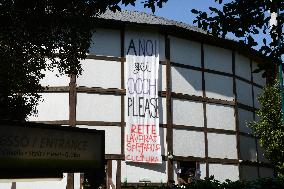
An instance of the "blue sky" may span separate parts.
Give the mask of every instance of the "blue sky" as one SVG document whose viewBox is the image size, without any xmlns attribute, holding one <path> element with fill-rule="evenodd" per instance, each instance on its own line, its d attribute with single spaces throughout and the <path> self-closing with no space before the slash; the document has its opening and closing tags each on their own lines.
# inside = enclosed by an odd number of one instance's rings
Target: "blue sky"
<svg viewBox="0 0 284 189">
<path fill-rule="evenodd" d="M 154 14 L 165 18 L 174 20 L 182 22 L 193 25 L 193 20 L 195 19 L 195 15 L 191 13 L 191 9 L 196 9 L 202 11 L 209 12 L 209 6 L 213 7 L 220 8 L 223 6 L 218 4 L 215 0 L 168 0 L 168 2 L 164 4 L 165 5 L 161 8 L 157 8 Z M 146 9 L 141 2 L 145 1 L 143 0 L 137 0 L 136 4 L 137 5 L 133 6 L 130 5 L 126 7 L 122 7 L 122 9 L 133 10 L 139 11 L 142 12 L 152 13 L 151 9 Z M 261 34 L 260 35 L 256 35 L 254 36 L 258 43 L 262 45 L 262 38 L 265 36 Z M 234 35 L 229 34 L 227 37 L 231 39 L 239 40 L 232 36 Z M 223 3 L 231 2 L 231 0 L 223 0 Z M 256 49 L 260 48 L 261 45 L 257 45 Z M 271 42 L 269 38 L 267 38 L 267 42 Z"/>
<path fill-rule="evenodd" d="M 193 24 L 194 16 L 191 12 L 191 9 L 195 9 L 205 11 L 209 11 L 208 7 L 210 6 L 214 6 L 215 7 L 219 5 L 217 2 L 216 4 L 214 0 L 168 0 L 168 1 L 161 9 L 157 8 L 155 14 L 154 12 L 155 15 L 178 21 L 184 22 L 189 24 Z M 143 5 L 143 4 L 140 3 L 144 0 L 137 0 L 135 7 L 131 6 L 123 7 L 123 9 L 132 10 L 136 10 L 142 12 L 152 13 L 150 9 L 145 9 Z"/>
</svg>

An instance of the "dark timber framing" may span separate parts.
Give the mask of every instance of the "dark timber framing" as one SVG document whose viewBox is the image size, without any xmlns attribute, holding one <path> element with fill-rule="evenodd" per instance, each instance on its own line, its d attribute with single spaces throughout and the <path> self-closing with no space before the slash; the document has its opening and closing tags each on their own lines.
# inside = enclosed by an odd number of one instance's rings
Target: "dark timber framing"
<svg viewBox="0 0 284 189">
<path fill-rule="evenodd" d="M 206 104 L 205 102 L 201 103 L 203 104 L 204 127 L 204 135 L 205 153 L 205 157 L 206 173 L 206 177 L 209 177 L 209 171 L 208 154 L 208 140 L 207 131 L 208 133 L 207 126 L 207 117 Z M 201 59 L 202 77 L 202 97 L 205 98 L 206 98 L 205 78 L 204 67 L 204 45 L 205 44 L 201 43 Z"/>
<path fill-rule="evenodd" d="M 76 101 L 77 97 L 76 88 L 76 76 L 75 74 L 71 74 L 70 76 L 69 93 L 69 125 L 73 127 L 77 126 L 76 125 Z M 74 174 L 72 173 L 68 173 L 67 176 L 67 184 L 66 188 L 69 189 L 74 189 Z"/>
<path fill-rule="evenodd" d="M 258 175 L 260 175 L 259 167 L 270 167 L 270 165 L 259 161 L 259 158 L 257 154 L 257 162 L 244 161 L 240 163 L 240 136 L 244 136 L 254 138 L 252 134 L 244 133 L 239 130 L 239 122 L 238 109 L 240 108 L 252 112 L 255 120 L 255 112 L 254 89 L 264 87 L 254 82 L 252 74 L 250 80 L 244 78 L 236 75 L 236 49 L 230 48 L 232 55 L 232 73 L 228 73 L 205 68 L 204 39 L 198 39 L 193 41 L 199 41 L 201 45 L 201 67 L 186 65 L 175 62 L 171 62 L 170 41 L 170 36 L 171 32 L 160 31 L 160 35 L 164 37 L 165 47 L 165 60 L 159 62 L 166 67 L 166 91 L 159 91 L 159 96 L 166 99 L 166 124 L 160 124 L 160 128 L 166 128 L 166 143 L 168 152 L 163 157 L 163 161 L 167 161 L 167 176 L 169 181 L 174 180 L 174 170 L 173 165 L 175 160 L 178 166 L 180 161 L 195 161 L 198 163 L 205 163 L 206 167 L 206 176 L 209 176 L 209 164 L 211 163 L 235 165 L 239 167 L 240 173 L 240 165 L 255 166 L 258 168 Z M 124 74 L 124 68 L 126 60 L 124 49 L 125 33 L 125 23 L 116 28 L 120 33 L 120 57 L 115 57 L 103 56 L 91 54 L 86 57 L 89 59 L 111 61 L 118 62 L 121 66 L 121 81 L 120 88 L 108 88 L 94 87 L 76 86 L 76 75 L 70 75 L 70 81 L 69 86 L 46 87 L 41 93 L 64 93 L 69 94 L 69 120 L 40 121 L 43 123 L 49 123 L 53 124 L 74 126 L 79 125 L 116 127 L 120 127 L 121 131 L 121 154 L 106 154 L 105 157 L 107 161 L 107 188 L 110 186 L 113 173 L 113 161 L 117 161 L 116 180 L 116 188 L 121 188 L 121 167 L 124 160 L 124 140 L 125 118 L 124 112 L 125 106 L 125 96 L 126 92 L 124 84 L 125 75 Z M 77 93 L 82 93 L 120 96 L 121 108 L 120 106 L 121 116 L 121 122 L 98 121 L 94 120 L 90 121 L 80 120 L 76 120 L 76 109 Z M 190 156 L 186 157 L 173 155 L 173 129 L 195 131 L 204 133 L 205 149 L 205 157 L 198 157 Z M 199 127 L 192 125 L 177 125 L 173 123 L 172 99 L 180 99 L 192 101 L 201 102 L 203 107 L 204 127 Z M 202 72 L 202 96 L 198 96 L 173 92 L 172 88 L 171 67 L 178 67 Z M 237 159 L 215 158 L 209 157 L 208 152 L 208 133 L 216 133 L 236 136 L 237 152 Z M 227 130 L 223 129 L 207 128 L 207 104 L 219 104 L 228 106 L 234 108 L 235 124 L 235 130 Z M 233 90 L 234 100 L 230 101 L 206 97 L 206 89 L 205 74 L 210 73 L 229 77 L 233 78 Z M 253 107 L 238 102 L 237 97 L 236 80 L 240 80 L 248 84 L 252 87 Z M 74 176 L 72 173 L 67 176 L 67 189 L 73 189 L 74 185 Z M 259 155 L 257 141 L 255 138 L 256 150 Z M 252 72 L 252 59 L 250 59 L 250 67 Z M 184 40 L 189 37 L 184 36 Z M 212 42 L 207 44 L 214 45 Z M 189 40 L 193 40 L 190 36 Z"/>
<path fill-rule="evenodd" d="M 174 156 L 173 155 L 173 128 L 172 109 L 172 92 L 171 94 L 172 88 L 171 69 L 170 56 L 171 58 L 170 51 L 170 39 L 168 35 L 165 35 L 165 48 L 166 68 L 166 117 L 167 131 L 166 135 L 167 147 L 167 153 L 168 157 Z M 173 166 L 173 159 L 169 158 L 167 158 L 167 165 L 168 167 L 167 172 L 168 178 L 168 182 L 174 179 Z"/>
<path fill-rule="evenodd" d="M 239 177 L 240 179 L 240 163 L 239 165 L 240 159 L 240 137 L 239 122 L 238 105 L 238 101 L 236 83 L 236 62 L 235 55 L 236 57 L 235 51 L 232 51 L 232 64 L 233 82 L 233 92 L 235 104 L 234 109 L 235 123 L 236 137 L 236 141 L 237 155 L 238 163 Z"/>
</svg>

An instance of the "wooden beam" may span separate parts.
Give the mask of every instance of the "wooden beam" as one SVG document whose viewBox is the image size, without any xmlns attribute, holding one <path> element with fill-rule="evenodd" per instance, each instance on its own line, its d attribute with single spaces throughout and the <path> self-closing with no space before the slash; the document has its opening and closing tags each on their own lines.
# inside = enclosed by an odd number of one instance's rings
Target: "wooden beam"
<svg viewBox="0 0 284 189">
<path fill-rule="evenodd" d="M 166 138 L 167 144 L 167 155 L 173 155 L 173 129 L 172 110 L 172 96 L 171 98 L 172 90 L 171 72 L 170 53 L 170 39 L 166 34 L 165 37 L 165 48 L 166 68 L 166 107 L 167 127 L 167 134 Z M 174 179 L 173 170 L 173 161 L 172 159 L 168 159 L 167 162 L 168 168 L 167 173 L 168 171 L 168 183 L 169 183 Z"/>
<path fill-rule="evenodd" d="M 204 142 L 205 148 L 205 157 L 206 173 L 206 177 L 209 177 L 209 170 L 208 153 L 208 139 L 207 118 L 207 109 L 206 104 L 203 100 L 202 104 L 203 104 L 204 128 L 204 138 L 205 144 Z M 201 43 L 201 61 L 202 79 L 202 96 L 205 100 L 206 96 L 206 92 L 205 79 L 205 70 L 204 53 L 204 45 L 205 44 Z"/>
</svg>

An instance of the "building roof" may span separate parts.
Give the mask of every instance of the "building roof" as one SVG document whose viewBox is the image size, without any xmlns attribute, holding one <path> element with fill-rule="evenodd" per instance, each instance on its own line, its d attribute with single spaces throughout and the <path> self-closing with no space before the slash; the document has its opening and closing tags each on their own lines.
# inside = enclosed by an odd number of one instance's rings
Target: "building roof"
<svg viewBox="0 0 284 189">
<path fill-rule="evenodd" d="M 104 13 L 96 16 L 95 23 L 101 25 L 109 27 L 117 27 L 121 28 L 127 25 L 140 25 L 144 26 L 146 25 L 153 26 L 159 28 L 162 32 L 167 34 L 196 41 L 229 49 L 235 50 L 257 62 L 262 63 L 270 63 L 271 61 L 261 53 L 253 49 L 246 45 L 230 39 L 226 39 L 217 37 L 209 34 L 205 31 L 201 29 L 191 25 L 185 23 L 172 20 L 146 13 L 136 11 L 132 11 L 124 10 L 114 12 L 109 10 Z"/>
<path fill-rule="evenodd" d="M 206 34 L 207 33 L 203 30 L 199 28 L 185 23 L 172 20 L 157 16 L 153 14 L 151 14 L 135 11 L 131 11 L 125 10 L 113 12 L 114 11 L 107 10 L 106 12 L 98 16 L 100 18 L 110 20 L 115 20 L 125 22 L 141 24 L 158 25 L 170 26 L 174 26 L 180 28 Z"/>
</svg>

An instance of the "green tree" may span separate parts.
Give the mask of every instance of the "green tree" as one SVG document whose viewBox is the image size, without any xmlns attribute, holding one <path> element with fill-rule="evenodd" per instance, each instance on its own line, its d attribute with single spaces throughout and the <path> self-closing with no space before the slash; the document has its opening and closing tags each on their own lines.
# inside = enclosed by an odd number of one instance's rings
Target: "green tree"
<svg viewBox="0 0 284 189">
<path fill-rule="evenodd" d="M 199 27 L 208 32 L 209 34 L 223 38 L 228 37 L 232 37 L 239 40 L 239 42 L 253 48 L 268 59 L 278 65 L 282 62 L 281 57 L 284 51 L 283 41 L 284 35 L 283 36 L 284 12 L 284 0 L 235 0 L 227 1 L 223 4 L 223 0 L 214 0 L 223 6 L 221 9 L 213 7 L 209 7 L 209 13 L 192 9 L 192 13 L 196 14 L 196 20 L 193 22 Z M 269 64 L 261 64 L 258 71 L 263 70 L 270 75 L 274 75 L 275 65 Z M 277 19 L 279 25 L 271 27 L 270 24 L 270 12 L 278 12 L 279 12 Z"/>
<path fill-rule="evenodd" d="M 263 64 L 259 64 L 259 68 L 253 72 L 265 71 L 263 76 L 275 77 L 275 67 L 282 63 L 281 56 L 284 51 L 283 41 L 284 5 L 284 0 L 233 0 L 225 3 L 221 0 L 214 0 L 223 5 L 221 9 L 209 7 L 210 11 L 209 13 L 204 12 L 193 9 L 192 13 L 196 14 L 196 19 L 194 22 L 198 26 L 212 35 L 224 38 L 229 36 L 239 40 L 243 44 L 255 49 L 269 60 L 269 63 Z M 279 176 L 284 175 L 284 127 L 282 123 L 281 96 L 279 85 L 273 83 L 264 89 L 263 95 L 258 98 L 259 102 L 263 106 L 257 111 L 257 115 L 261 118 L 258 122 L 253 122 L 250 126 L 253 130 L 254 134 L 259 138 L 261 146 L 264 147 L 266 156 L 271 162 L 274 165 Z M 278 16 L 277 19 L 278 25 L 270 26 L 270 12 L 278 12 Z M 261 42 L 257 42 L 256 38 L 262 38 Z"/>
<path fill-rule="evenodd" d="M 261 105 L 261 108 L 258 110 L 256 112 L 260 120 L 250 123 L 249 125 L 252 129 L 255 136 L 259 138 L 260 145 L 265 148 L 265 155 L 270 161 L 274 165 L 275 169 L 279 176 L 284 177 L 284 127 L 282 123 L 281 99 L 279 84 L 280 83 L 276 82 L 272 84 L 265 87 L 262 95 L 257 98 Z"/>
<path fill-rule="evenodd" d="M 80 63 L 80 59 L 85 59 L 91 42 L 92 31 L 94 28 L 93 20 L 96 15 L 102 13 L 108 9 L 113 11 L 120 10 L 119 5 L 135 5 L 136 0 L 12 0 L 2 0 L 0 4 L 0 119 L 24 120 L 29 115 L 36 112 L 35 108 L 39 99 L 38 91 L 42 89 L 39 82 L 44 76 L 41 71 L 49 69 L 58 68 L 61 74 L 80 74 L 82 70 Z M 150 8 L 154 11 L 156 6 L 161 7 L 166 0 L 145 0 L 144 6 Z M 47 58 L 52 62 L 47 64 Z"/>
</svg>

